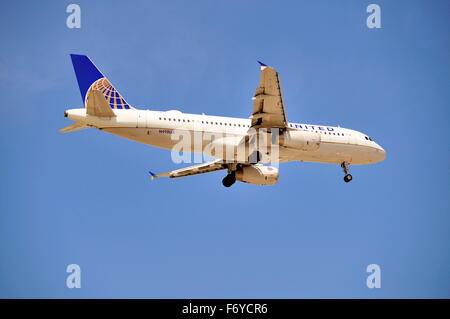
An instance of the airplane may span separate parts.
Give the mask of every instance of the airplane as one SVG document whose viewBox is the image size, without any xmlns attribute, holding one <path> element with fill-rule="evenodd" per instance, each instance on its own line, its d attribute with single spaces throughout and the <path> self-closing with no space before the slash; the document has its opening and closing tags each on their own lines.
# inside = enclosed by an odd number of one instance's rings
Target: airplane
<svg viewBox="0 0 450 319">
<path fill-rule="evenodd" d="M 184 151 L 208 155 L 215 160 L 159 174 L 149 172 L 152 178 L 163 177 L 176 178 L 223 170 L 228 171 L 221 183 L 226 187 L 230 187 L 237 181 L 259 185 L 272 185 L 278 182 L 279 171 L 275 164 L 291 161 L 339 164 L 343 170 L 345 183 L 350 182 L 353 178 L 349 171 L 349 165 L 373 164 L 382 161 L 386 158 L 386 151 L 369 136 L 355 130 L 339 127 L 288 122 L 286 112 L 279 74 L 275 69 L 259 61 L 260 71 L 259 85 L 253 98 L 253 110 L 250 118 L 238 118 L 184 113 L 178 110 L 159 111 L 141 110 L 130 105 L 86 55 L 70 54 L 84 106 L 83 108 L 65 110 L 64 116 L 76 122 L 59 130 L 61 132 L 71 132 L 87 128 L 93 128 L 125 138 L 156 147 L 171 150 L 180 142 L 173 137 L 180 131 L 189 138 L 196 136 L 200 143 L 188 141 Z M 257 143 L 258 138 L 262 138 L 268 147 L 263 148 L 263 143 Z"/>
</svg>

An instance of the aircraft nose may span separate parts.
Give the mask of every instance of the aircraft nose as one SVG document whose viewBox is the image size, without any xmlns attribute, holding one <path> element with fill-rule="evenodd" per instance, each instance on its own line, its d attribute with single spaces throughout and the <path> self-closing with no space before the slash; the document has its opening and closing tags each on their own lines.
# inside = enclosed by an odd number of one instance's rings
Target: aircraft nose
<svg viewBox="0 0 450 319">
<path fill-rule="evenodd" d="M 377 144 L 376 150 L 377 158 L 378 156 L 378 161 L 383 161 L 386 157 L 386 152 L 381 146 Z"/>
</svg>

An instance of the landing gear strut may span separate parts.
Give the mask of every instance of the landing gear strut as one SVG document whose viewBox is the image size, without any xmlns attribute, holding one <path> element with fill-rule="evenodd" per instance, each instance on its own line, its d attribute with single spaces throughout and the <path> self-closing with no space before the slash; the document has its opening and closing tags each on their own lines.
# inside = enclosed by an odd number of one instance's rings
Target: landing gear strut
<svg viewBox="0 0 450 319">
<path fill-rule="evenodd" d="M 352 175 L 348 173 L 349 171 L 349 165 L 351 165 L 347 162 L 343 162 L 342 164 L 341 162 L 341 166 L 345 174 L 344 179 L 345 182 L 347 183 L 351 181 L 352 179 Z"/>
<path fill-rule="evenodd" d="M 248 158 L 249 163 L 254 164 L 256 164 L 262 160 L 262 156 L 260 152 L 258 151 L 253 151 Z"/>
<path fill-rule="evenodd" d="M 236 181 L 236 179 L 235 172 L 233 171 L 229 173 L 224 177 L 226 178 L 223 178 L 222 183 L 225 187 L 229 187 L 233 185 Z"/>
</svg>

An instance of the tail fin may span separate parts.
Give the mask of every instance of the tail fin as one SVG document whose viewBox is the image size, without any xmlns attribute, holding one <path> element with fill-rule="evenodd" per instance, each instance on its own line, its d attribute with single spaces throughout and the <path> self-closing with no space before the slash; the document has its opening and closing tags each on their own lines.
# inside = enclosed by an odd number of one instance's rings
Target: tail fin
<svg viewBox="0 0 450 319">
<path fill-rule="evenodd" d="M 71 54 L 71 58 L 84 104 L 86 106 L 88 105 L 87 101 L 91 95 L 91 91 L 100 91 L 106 100 L 107 104 L 113 109 L 132 109 L 132 108 L 108 80 L 98 69 L 87 56 Z"/>
</svg>

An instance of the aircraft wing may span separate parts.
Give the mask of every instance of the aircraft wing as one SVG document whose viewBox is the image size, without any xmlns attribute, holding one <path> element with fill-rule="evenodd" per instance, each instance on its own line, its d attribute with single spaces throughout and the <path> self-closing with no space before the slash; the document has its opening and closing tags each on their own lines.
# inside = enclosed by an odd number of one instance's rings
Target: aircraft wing
<svg viewBox="0 0 450 319">
<path fill-rule="evenodd" d="M 283 96 L 279 75 L 276 70 L 260 62 L 261 68 L 259 86 L 256 90 L 254 98 L 253 111 L 251 123 L 251 127 L 256 128 L 284 128 L 288 126 L 287 122 Z"/>
<path fill-rule="evenodd" d="M 175 178 L 206 173 L 226 169 L 228 168 L 228 166 L 223 159 L 219 159 L 212 162 L 204 163 L 183 168 L 164 173 L 159 174 L 155 174 L 150 172 L 152 179 L 159 177 L 166 177 Z"/>
</svg>

